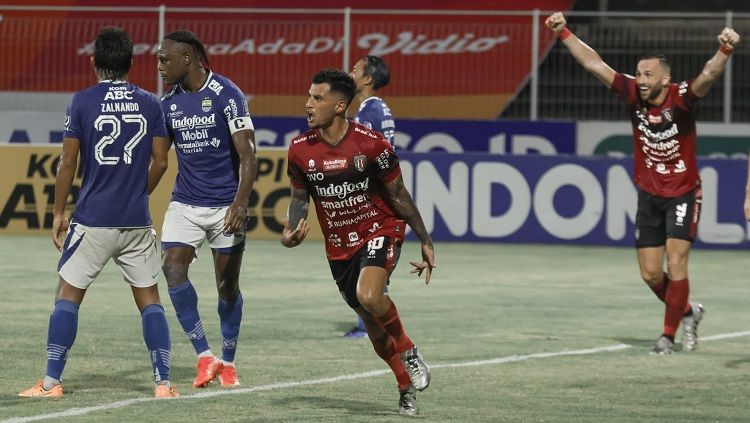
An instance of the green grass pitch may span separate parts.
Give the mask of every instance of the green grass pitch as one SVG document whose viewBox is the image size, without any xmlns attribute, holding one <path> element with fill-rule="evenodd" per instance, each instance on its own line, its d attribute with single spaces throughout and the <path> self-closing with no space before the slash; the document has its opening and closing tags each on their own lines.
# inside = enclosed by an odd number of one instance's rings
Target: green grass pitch
<svg viewBox="0 0 750 423">
<path fill-rule="evenodd" d="M 413 419 L 432 422 L 737 422 L 750 421 L 747 393 L 750 370 L 749 337 L 715 338 L 750 330 L 746 252 L 694 250 L 691 255 L 691 298 L 705 304 L 707 314 L 698 331 L 704 339 L 694 353 L 655 358 L 647 353 L 661 330 L 663 307 L 639 278 L 634 249 L 558 246 L 436 243 L 437 268 L 429 287 L 409 273 L 408 261 L 419 258 L 419 245 L 407 243 L 389 287 L 407 330 L 433 368 L 432 385 L 418 396 L 422 414 Z M 183 396 L 176 400 L 152 400 L 149 358 L 141 334 L 140 319 L 129 289 L 111 263 L 90 289 L 81 307 L 77 340 L 70 354 L 64 376 L 64 399 L 26 399 L 15 396 L 44 375 L 46 334 L 57 278 L 55 270 L 58 254 L 47 237 L 0 236 L 0 255 L 3 259 L 0 298 L 0 421 L 131 422 L 163 421 L 228 422 L 387 422 L 408 420 L 398 415 L 396 382 L 367 340 L 347 340 L 340 337 L 356 321 L 332 281 L 320 242 L 309 242 L 289 251 L 276 242 L 249 240 L 240 280 L 245 302 L 237 362 L 242 389 L 230 391 L 214 384 L 203 391 L 191 388 L 195 354 L 177 322 L 162 279 L 160 290 L 170 324 L 173 344 L 172 379 Z M 216 300 L 209 249 L 204 245 L 200 260 L 192 266 L 190 276 L 199 292 L 201 317 L 213 352 L 221 352 Z M 591 354 L 563 354 L 592 348 Z"/>
</svg>

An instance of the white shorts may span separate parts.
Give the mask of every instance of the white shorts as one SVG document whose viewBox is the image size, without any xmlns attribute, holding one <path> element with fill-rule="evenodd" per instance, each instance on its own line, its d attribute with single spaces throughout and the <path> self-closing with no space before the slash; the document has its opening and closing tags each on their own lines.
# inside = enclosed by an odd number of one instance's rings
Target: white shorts
<svg viewBox="0 0 750 423">
<path fill-rule="evenodd" d="M 61 278 L 70 284 L 81 289 L 87 289 L 112 257 L 122 273 L 125 281 L 134 287 L 145 288 L 155 285 L 160 271 L 160 259 L 156 244 L 155 232 L 152 227 L 142 228 L 112 228 L 88 227 L 72 221 L 67 233 L 58 267 L 58 272 Z"/>
<path fill-rule="evenodd" d="M 178 246 L 190 246 L 194 248 L 196 257 L 203 242 L 207 239 L 211 248 L 222 254 L 230 254 L 244 246 L 245 236 L 244 231 L 232 234 L 223 233 L 224 219 L 229 206 L 221 207 L 206 207 L 192 206 L 173 201 L 169 205 L 165 215 L 161 236 L 162 250 Z"/>
</svg>

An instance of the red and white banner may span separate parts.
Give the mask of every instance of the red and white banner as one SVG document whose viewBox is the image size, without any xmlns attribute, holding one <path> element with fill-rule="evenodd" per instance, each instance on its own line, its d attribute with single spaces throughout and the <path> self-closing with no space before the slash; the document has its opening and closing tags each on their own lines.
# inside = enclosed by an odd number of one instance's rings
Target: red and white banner
<svg viewBox="0 0 750 423">
<path fill-rule="evenodd" d="M 388 63 L 392 75 L 391 82 L 382 92 L 397 117 L 495 118 L 527 79 L 531 69 L 532 15 L 392 14 L 393 9 L 466 10 L 568 10 L 573 0 L 499 1 L 479 1 L 443 2 L 421 0 L 400 2 L 389 0 L 369 6 L 391 10 L 387 14 L 353 12 L 351 16 L 350 67 L 360 58 L 370 54 L 380 56 Z M 351 4 L 341 0 L 317 1 L 318 13 L 295 13 L 294 8 L 309 8 L 310 3 L 298 0 L 251 2 L 243 1 L 213 1 L 209 13 L 177 11 L 172 7 L 207 7 L 206 2 L 190 1 L 152 2 L 133 0 L 127 6 L 153 7 L 163 2 L 167 7 L 166 32 L 184 28 L 195 32 L 207 46 L 212 69 L 231 78 L 251 99 L 251 107 L 256 114 L 275 115 L 296 115 L 302 112 L 311 76 L 324 67 L 342 67 L 344 54 L 344 17 L 341 9 Z M 91 84 L 93 80 L 90 58 L 96 33 L 104 26 L 119 26 L 130 33 L 134 41 L 136 55 L 129 79 L 147 89 L 157 91 L 156 52 L 158 45 L 158 16 L 157 12 L 19 11 L 4 11 L 0 27 L 0 50 L 8 61 L 0 75 L 0 91 L 35 91 L 73 92 Z M 123 6 L 118 0 L 47 1 L 48 5 L 90 6 Z M 543 13 L 540 17 L 540 56 L 546 52 L 555 36 L 543 26 Z M 271 7 L 279 13 L 224 13 L 217 10 L 228 7 L 256 8 Z M 29 4 L 11 0 L 11 4 Z"/>
</svg>

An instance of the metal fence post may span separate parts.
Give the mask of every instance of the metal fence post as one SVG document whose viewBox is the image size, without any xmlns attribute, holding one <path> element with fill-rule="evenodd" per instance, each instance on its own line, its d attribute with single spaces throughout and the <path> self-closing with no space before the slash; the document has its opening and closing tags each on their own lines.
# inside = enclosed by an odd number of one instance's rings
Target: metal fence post
<svg viewBox="0 0 750 423">
<path fill-rule="evenodd" d="M 532 34 L 531 57 L 531 70 L 530 81 L 531 85 L 530 100 L 530 120 L 535 122 L 538 118 L 538 78 L 539 56 L 539 27 L 540 9 L 534 9 L 532 16 Z"/>
<path fill-rule="evenodd" d="M 164 37 L 165 33 L 165 22 L 166 6 L 162 4 L 159 6 L 158 15 L 158 35 L 157 46 Z M 163 83 L 159 73 L 157 69 L 157 87 L 156 91 L 159 98 L 163 95 Z"/>
<path fill-rule="evenodd" d="M 350 67 L 350 53 L 351 31 L 351 8 L 347 6 L 344 10 L 344 26 L 343 43 L 344 43 L 342 51 L 343 51 L 343 58 L 342 69 L 347 72 L 349 71 Z"/>
<path fill-rule="evenodd" d="M 723 122 L 727 124 L 732 122 L 732 117 L 732 57 L 730 56 L 726 65 L 724 76 L 724 87 L 723 118 Z M 726 10 L 725 26 L 732 28 L 733 12 L 730 10 Z"/>
</svg>

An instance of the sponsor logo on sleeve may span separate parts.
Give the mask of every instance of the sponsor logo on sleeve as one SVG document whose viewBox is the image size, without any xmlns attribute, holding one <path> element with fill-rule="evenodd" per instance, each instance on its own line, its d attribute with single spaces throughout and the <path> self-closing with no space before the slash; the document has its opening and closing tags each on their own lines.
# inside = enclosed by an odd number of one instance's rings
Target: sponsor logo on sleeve
<svg viewBox="0 0 750 423">
<path fill-rule="evenodd" d="M 683 81 L 679 86 L 679 94 L 680 96 L 684 96 L 687 92 L 688 87 L 688 83 L 687 81 Z"/>
<path fill-rule="evenodd" d="M 385 170 L 391 167 L 391 154 L 389 150 L 385 150 L 377 156 L 375 160 L 378 165 L 380 169 Z"/>
</svg>

